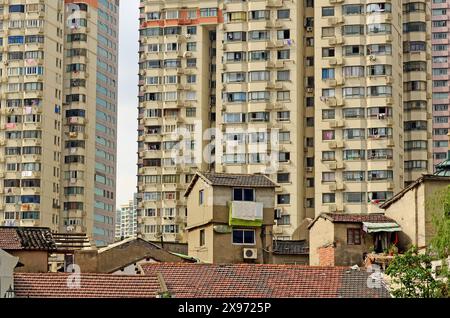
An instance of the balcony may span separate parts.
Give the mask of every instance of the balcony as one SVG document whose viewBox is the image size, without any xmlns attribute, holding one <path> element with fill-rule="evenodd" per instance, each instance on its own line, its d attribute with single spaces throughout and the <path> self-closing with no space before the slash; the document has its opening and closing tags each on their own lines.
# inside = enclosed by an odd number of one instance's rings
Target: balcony
<svg viewBox="0 0 450 318">
<path fill-rule="evenodd" d="M 234 226 L 241 226 L 258 227 L 262 226 L 263 222 L 263 203 L 259 202 L 245 201 L 232 201 L 228 203 L 230 208 L 229 225 Z"/>
</svg>

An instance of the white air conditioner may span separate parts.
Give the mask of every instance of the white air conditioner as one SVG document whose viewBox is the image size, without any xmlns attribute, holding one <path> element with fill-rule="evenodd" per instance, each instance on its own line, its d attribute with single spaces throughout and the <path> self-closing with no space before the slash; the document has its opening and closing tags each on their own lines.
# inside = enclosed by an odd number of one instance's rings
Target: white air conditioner
<svg viewBox="0 0 450 318">
<path fill-rule="evenodd" d="M 307 32 L 312 32 L 313 31 L 313 27 L 310 27 L 310 26 L 306 28 Z"/>
<path fill-rule="evenodd" d="M 244 260 L 245 259 L 256 260 L 258 258 L 257 255 L 257 249 L 255 248 L 244 248 L 243 253 Z"/>
</svg>

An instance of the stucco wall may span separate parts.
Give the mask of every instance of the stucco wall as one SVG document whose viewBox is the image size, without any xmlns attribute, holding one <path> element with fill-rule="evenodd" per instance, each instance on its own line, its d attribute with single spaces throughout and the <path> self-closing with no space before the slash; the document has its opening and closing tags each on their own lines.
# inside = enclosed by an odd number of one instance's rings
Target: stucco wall
<svg viewBox="0 0 450 318">
<path fill-rule="evenodd" d="M 309 237 L 310 243 L 310 266 L 319 266 L 320 262 L 319 263 L 319 258 L 318 249 L 326 245 L 334 243 L 334 231 L 333 224 L 329 221 L 322 218 L 319 218 L 310 229 L 310 233 Z"/>
<path fill-rule="evenodd" d="M 304 265 L 309 265 L 309 257 L 307 254 L 297 255 L 284 255 L 274 254 L 272 260 L 273 264 L 284 264 L 289 265 L 287 264 Z"/>
<path fill-rule="evenodd" d="M 429 244 L 434 232 L 432 221 L 432 216 L 436 211 L 431 203 L 427 203 L 436 199 L 436 193 L 449 185 L 449 183 L 444 181 L 436 181 L 426 180 L 415 188 L 405 193 L 401 199 L 393 203 L 385 210 L 385 214 L 395 220 L 401 226 L 402 230 L 399 234 L 399 247 L 404 250 L 414 245 L 423 247 Z"/>
<path fill-rule="evenodd" d="M 362 229 L 362 225 L 354 223 L 334 223 L 335 251 L 335 266 L 342 266 L 363 265 L 363 254 L 368 252 L 373 245 L 373 236 L 362 231 L 361 232 L 361 245 L 347 245 L 347 229 Z"/>
<path fill-rule="evenodd" d="M 47 251 L 6 251 L 10 254 L 14 256 L 19 257 L 19 262 L 23 264 L 23 267 L 19 267 L 15 269 L 16 272 L 39 273 L 47 273 L 49 268 L 48 265 L 48 255 Z"/>
</svg>

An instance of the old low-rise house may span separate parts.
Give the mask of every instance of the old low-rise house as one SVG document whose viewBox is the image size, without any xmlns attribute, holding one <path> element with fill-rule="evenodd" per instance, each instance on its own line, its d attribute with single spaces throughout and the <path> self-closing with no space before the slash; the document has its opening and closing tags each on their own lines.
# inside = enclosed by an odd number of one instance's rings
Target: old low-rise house
<svg viewBox="0 0 450 318">
<path fill-rule="evenodd" d="M 19 257 L 19 262 L 24 265 L 15 270 L 19 272 L 24 272 L 45 273 L 49 271 L 48 260 L 50 254 L 56 251 L 57 248 L 53 239 L 52 234 L 49 228 L 17 227 L 0 227 L 0 249 L 2 249 L 13 256 Z"/>
<path fill-rule="evenodd" d="M 364 265 L 365 256 L 370 253 L 379 253 L 388 252 L 392 245 L 398 244 L 398 234 L 402 229 L 393 219 L 381 214 L 352 214 L 322 213 L 309 225 L 310 233 L 310 266 L 339 266 Z"/>
<path fill-rule="evenodd" d="M 74 257 L 74 261 L 80 268 L 81 272 L 100 273 L 109 273 L 125 275 L 132 275 L 139 274 L 139 270 L 138 266 L 140 263 L 155 262 L 195 262 L 196 260 L 180 254 L 170 252 L 160 247 L 155 244 L 136 237 L 131 237 L 103 248 L 92 250 L 81 250 L 75 251 Z"/>
<path fill-rule="evenodd" d="M 402 231 L 399 235 L 399 247 L 405 250 L 409 248 L 413 245 L 421 249 L 427 247 L 435 234 L 433 223 L 433 215 L 438 212 L 442 213 L 444 208 L 440 200 L 440 196 L 444 193 L 441 191 L 450 191 L 450 173 L 447 166 L 446 161 L 439 166 L 436 175 L 424 175 L 387 201 L 379 207 L 384 208 L 386 216 L 393 219 L 402 227 Z"/>
<path fill-rule="evenodd" d="M 194 177 L 185 194 L 187 198 L 187 231 L 189 256 L 196 258 L 203 262 L 210 263 L 241 263 L 245 262 L 258 263 L 270 263 L 271 259 L 273 235 L 272 231 L 274 223 L 274 201 L 276 184 L 264 175 L 250 175 L 203 173 L 198 172 Z"/>
</svg>

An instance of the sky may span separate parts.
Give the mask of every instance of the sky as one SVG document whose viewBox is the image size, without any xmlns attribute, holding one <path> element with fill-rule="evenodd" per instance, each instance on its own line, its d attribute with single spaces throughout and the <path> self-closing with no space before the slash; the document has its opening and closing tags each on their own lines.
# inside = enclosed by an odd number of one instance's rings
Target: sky
<svg viewBox="0 0 450 318">
<path fill-rule="evenodd" d="M 126 1 L 121 1 L 120 8 L 119 53 L 119 85 L 118 108 L 118 139 L 117 194 L 116 198 L 118 207 L 122 204 L 126 203 L 133 198 L 133 193 L 136 192 L 137 154 L 137 136 L 138 122 L 137 124 L 138 112 L 137 108 L 138 102 L 137 98 L 138 92 L 138 62 L 139 34 L 138 30 L 139 24 L 139 0 L 128 0 Z"/>
</svg>

